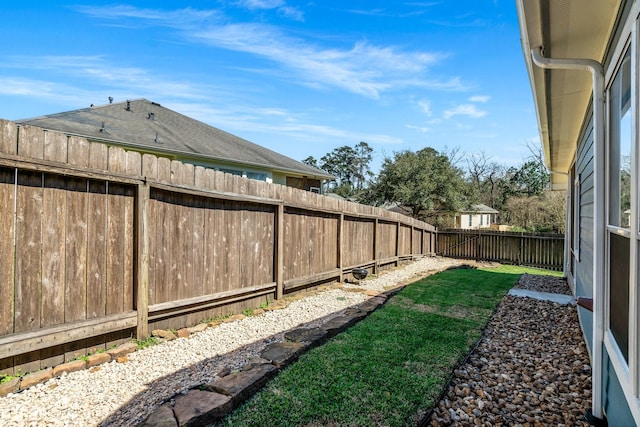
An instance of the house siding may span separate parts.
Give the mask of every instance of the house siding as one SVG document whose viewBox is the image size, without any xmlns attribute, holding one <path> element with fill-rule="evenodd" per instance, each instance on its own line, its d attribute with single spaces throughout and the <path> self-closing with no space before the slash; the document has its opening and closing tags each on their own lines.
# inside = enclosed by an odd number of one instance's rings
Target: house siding
<svg viewBox="0 0 640 427">
<path fill-rule="evenodd" d="M 594 177 L 593 158 L 594 154 L 593 143 L 593 122 L 589 120 L 584 129 L 577 151 L 575 167 L 575 176 L 579 178 L 579 192 L 575 193 L 579 197 L 578 214 L 578 223 L 574 232 L 579 232 L 578 241 L 579 259 L 576 263 L 574 282 L 575 286 L 575 295 L 579 297 L 593 298 L 593 260 L 594 196 Z M 593 318 L 591 312 L 579 306 L 579 317 L 582 329 L 589 348 L 592 348 L 593 338 Z"/>
<path fill-rule="evenodd" d="M 573 278 L 576 297 L 593 298 L 594 225 L 594 144 L 592 114 L 588 112 L 589 120 L 584 124 L 582 134 L 577 149 L 575 165 L 575 176 L 579 178 L 579 194 L 578 215 L 579 221 L 574 232 L 578 232 L 579 252 L 579 259 L 576 263 L 575 274 Z M 603 346 L 602 374 L 603 378 L 603 401 L 604 409 L 609 425 L 616 426 L 633 425 L 633 418 L 619 379 L 614 369 L 606 348 Z M 583 333 L 589 349 L 593 348 L 593 312 L 578 306 L 579 319 Z"/>
</svg>

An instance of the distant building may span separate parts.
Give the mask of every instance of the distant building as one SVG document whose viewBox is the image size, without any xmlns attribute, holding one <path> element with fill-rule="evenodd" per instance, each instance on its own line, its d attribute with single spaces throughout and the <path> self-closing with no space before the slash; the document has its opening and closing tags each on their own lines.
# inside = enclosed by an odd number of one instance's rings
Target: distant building
<svg viewBox="0 0 640 427">
<path fill-rule="evenodd" d="M 258 180 L 276 183 L 320 193 L 323 181 L 336 178 L 323 171 L 181 114 L 144 99 L 109 104 L 16 121 L 19 124 L 35 126 L 85 138 L 89 140 L 122 147 L 144 153 L 149 153 Z"/>
<path fill-rule="evenodd" d="M 492 208 L 483 204 L 477 204 L 472 206 L 468 209 L 459 211 L 454 214 L 455 220 L 455 228 L 460 229 L 478 229 L 491 228 L 491 224 L 495 223 L 495 216 L 500 212 Z"/>
</svg>

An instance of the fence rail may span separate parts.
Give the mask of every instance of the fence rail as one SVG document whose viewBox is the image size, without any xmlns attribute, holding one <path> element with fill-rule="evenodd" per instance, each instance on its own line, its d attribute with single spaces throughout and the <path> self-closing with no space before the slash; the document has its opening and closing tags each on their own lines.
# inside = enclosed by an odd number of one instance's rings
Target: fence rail
<svg viewBox="0 0 640 427">
<path fill-rule="evenodd" d="M 559 271 L 563 269 L 564 253 L 564 234 L 507 232 L 478 230 L 439 230 L 437 236 L 437 254 L 447 257 L 478 260 L 493 261 L 502 263 L 522 265 Z"/>
<path fill-rule="evenodd" d="M 52 366 L 133 337 L 144 338 L 153 328 L 178 328 L 220 315 L 256 307 L 265 302 L 318 283 L 341 280 L 355 267 L 366 267 L 373 271 L 419 256 L 435 253 L 435 229 L 431 225 L 385 210 L 326 197 L 285 186 L 256 181 L 149 154 L 145 154 L 38 128 L 0 120 L 0 252 L 3 256 L 0 271 L 0 373 L 28 372 Z"/>
</svg>

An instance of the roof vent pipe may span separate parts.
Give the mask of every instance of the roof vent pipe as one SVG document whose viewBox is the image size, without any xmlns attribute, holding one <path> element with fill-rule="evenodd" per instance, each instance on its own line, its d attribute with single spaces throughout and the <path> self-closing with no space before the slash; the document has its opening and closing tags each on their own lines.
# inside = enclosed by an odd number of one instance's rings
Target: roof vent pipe
<svg viewBox="0 0 640 427">
<path fill-rule="evenodd" d="M 591 351 L 592 363 L 592 406 L 590 415 L 597 420 L 603 420 L 602 372 L 604 329 L 604 288 L 605 278 L 602 260 L 606 259 L 604 250 L 605 232 L 605 199 L 604 195 L 605 179 L 604 174 L 605 168 L 604 87 L 604 73 L 602 64 L 592 59 L 556 59 L 544 57 L 541 49 L 531 49 L 531 58 L 536 65 L 544 69 L 584 70 L 592 73 L 593 94 L 594 173 L 594 198 L 595 202 L 594 217 L 594 237 L 592 290 L 593 298 L 593 342 Z"/>
</svg>

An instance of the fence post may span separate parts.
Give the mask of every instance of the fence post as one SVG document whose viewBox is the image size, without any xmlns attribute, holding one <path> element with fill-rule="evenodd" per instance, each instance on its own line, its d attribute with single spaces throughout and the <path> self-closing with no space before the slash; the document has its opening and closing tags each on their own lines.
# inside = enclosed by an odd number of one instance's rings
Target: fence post
<svg viewBox="0 0 640 427">
<path fill-rule="evenodd" d="M 136 261 L 137 268 L 136 273 L 136 285 L 135 292 L 137 320 L 136 336 L 138 340 L 145 340 L 148 336 L 148 298 L 149 276 L 149 237 L 148 214 L 148 207 L 150 196 L 150 188 L 147 182 L 138 185 L 137 189 L 136 206 L 136 214 L 137 212 L 136 225 L 137 230 L 136 237 L 136 250 L 137 254 Z"/>
<path fill-rule="evenodd" d="M 399 266 L 400 246 L 399 248 L 400 236 L 400 232 L 401 228 L 400 226 L 400 222 L 399 219 L 396 223 L 396 243 L 395 245 L 396 267 Z"/>
<path fill-rule="evenodd" d="M 373 239 L 373 251 L 374 265 L 374 269 L 373 273 L 378 274 L 379 265 L 378 242 L 378 231 L 379 221 L 377 217 L 376 217 L 374 222 Z"/>
<path fill-rule="evenodd" d="M 278 300 L 282 299 L 284 290 L 284 202 L 277 205 L 275 221 L 276 225 L 275 260 L 275 264 L 276 298 Z"/>
<path fill-rule="evenodd" d="M 340 213 L 338 219 L 337 242 L 336 248 L 337 250 L 337 266 L 339 270 L 339 280 L 341 284 L 344 278 L 343 275 L 343 243 L 344 237 L 343 239 L 344 221 L 344 213 Z"/>
</svg>

